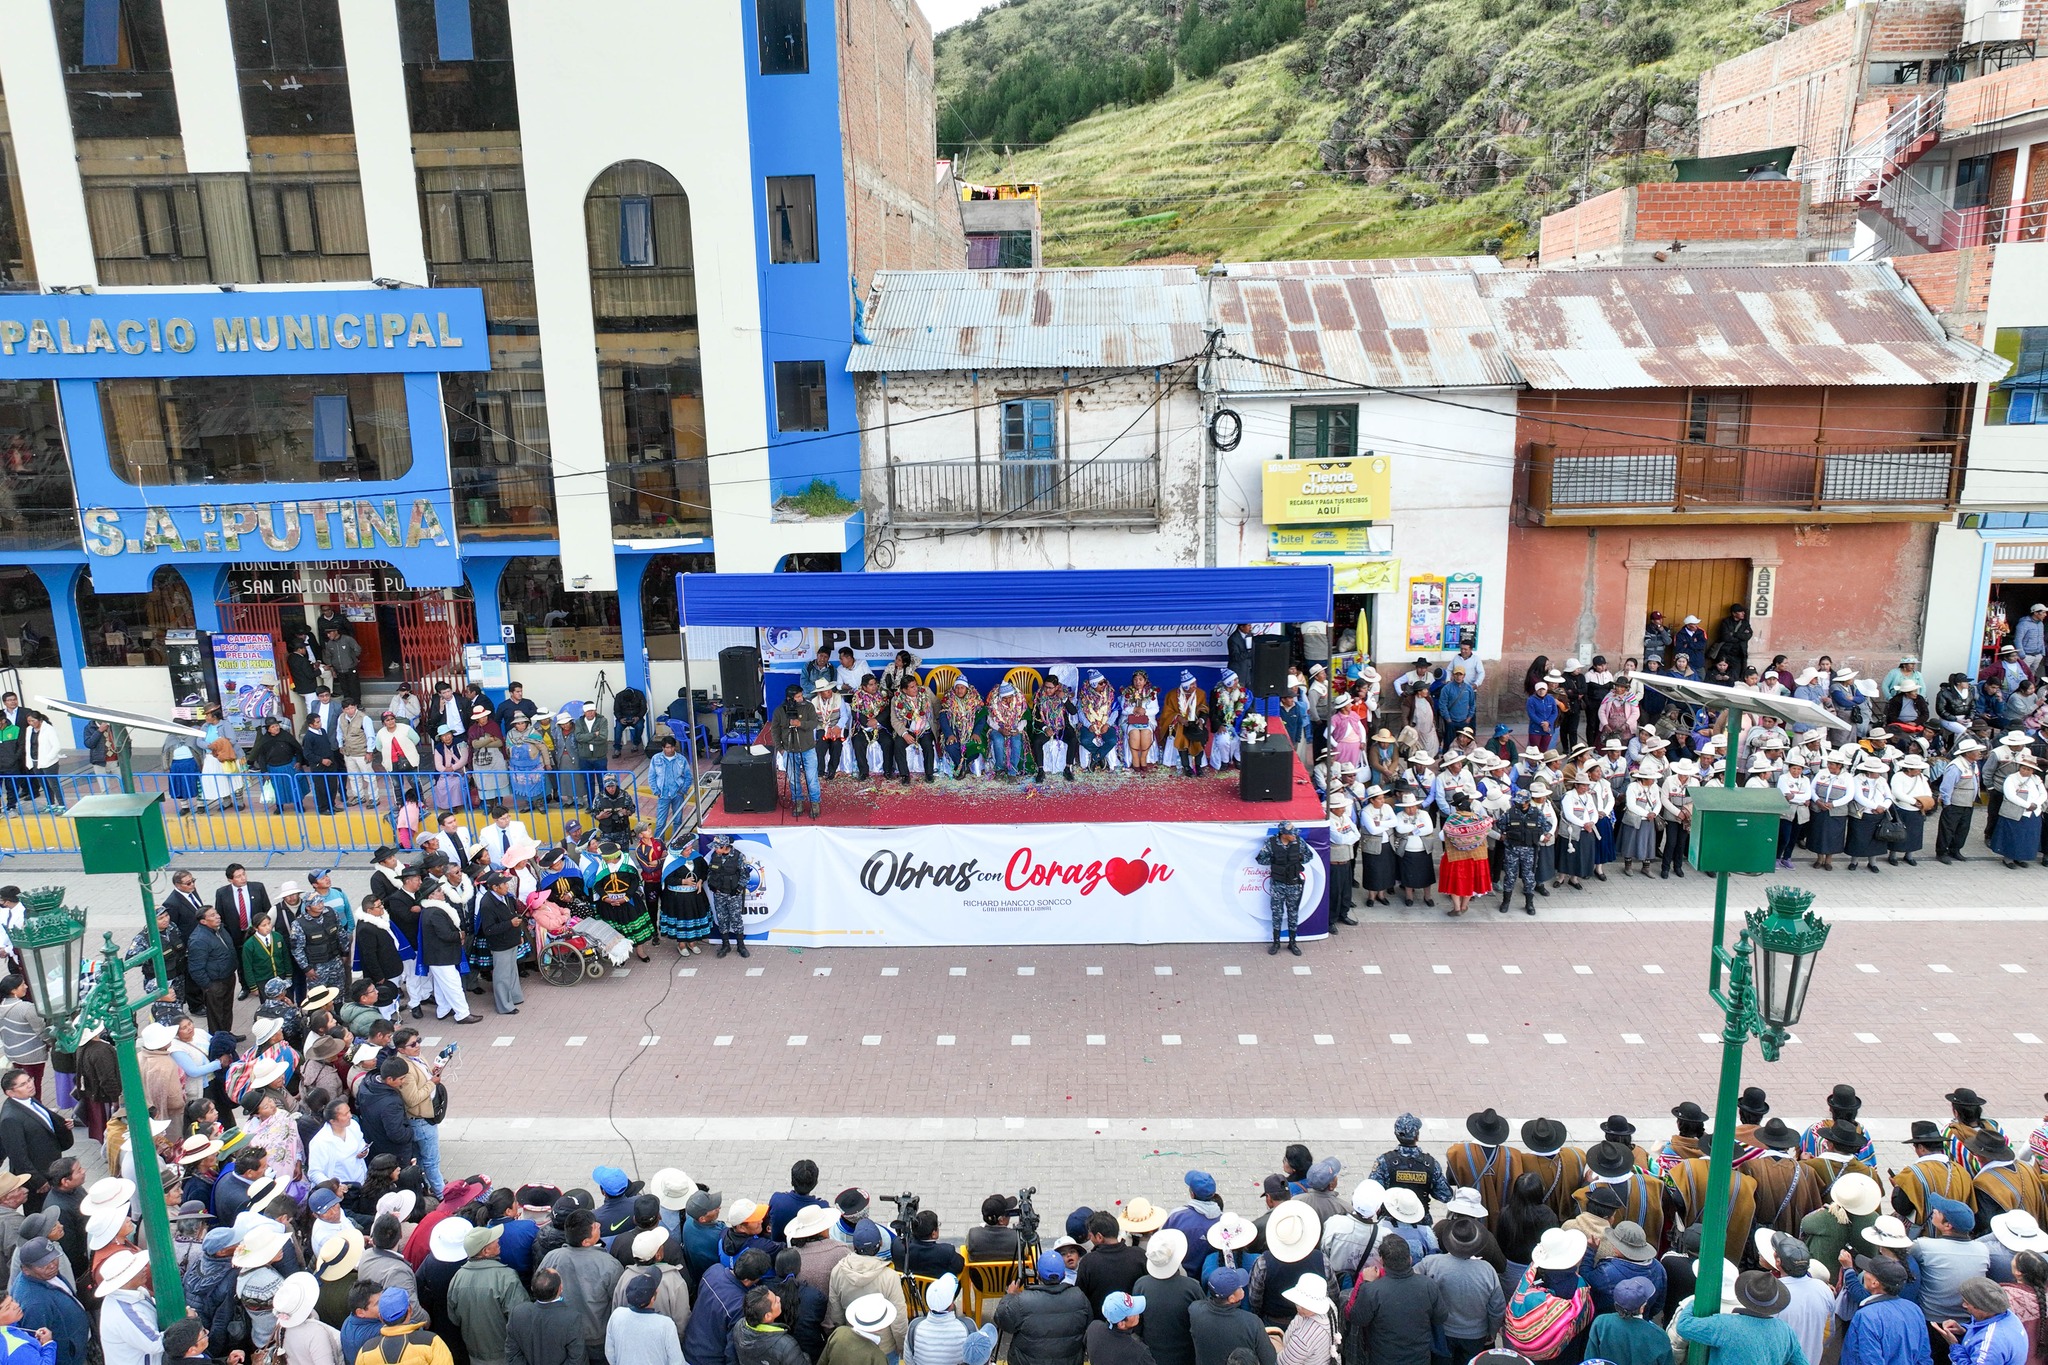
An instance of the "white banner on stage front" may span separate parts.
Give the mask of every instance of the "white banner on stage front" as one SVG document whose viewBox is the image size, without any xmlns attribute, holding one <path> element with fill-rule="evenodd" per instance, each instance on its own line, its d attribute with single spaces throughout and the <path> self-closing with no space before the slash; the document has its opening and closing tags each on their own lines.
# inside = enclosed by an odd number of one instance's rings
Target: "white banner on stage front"
<svg viewBox="0 0 2048 1365">
<path fill-rule="evenodd" d="M 1230 625 L 1208 626 L 1026 627 L 982 630 L 916 627 L 881 628 L 875 627 L 824 628 L 766 627 L 762 632 L 764 661 L 770 666 L 809 662 L 821 644 L 835 652 L 844 645 L 872 664 L 885 665 L 898 649 L 908 649 L 925 664 L 995 661 L 1025 663 L 1220 663 L 1226 656 Z"/>
<path fill-rule="evenodd" d="M 1272 828 L 1258 824 L 1083 824 L 930 826 L 890 829 L 795 827 L 731 832 L 751 871 L 746 907 L 747 932 L 776 941 L 814 946 L 955 946 L 1260 941 L 1269 933 L 1268 878 L 1255 856 Z M 1324 896 L 1327 849 L 1321 826 L 1301 831 L 1315 850 L 1301 904 L 1304 926 Z"/>
</svg>

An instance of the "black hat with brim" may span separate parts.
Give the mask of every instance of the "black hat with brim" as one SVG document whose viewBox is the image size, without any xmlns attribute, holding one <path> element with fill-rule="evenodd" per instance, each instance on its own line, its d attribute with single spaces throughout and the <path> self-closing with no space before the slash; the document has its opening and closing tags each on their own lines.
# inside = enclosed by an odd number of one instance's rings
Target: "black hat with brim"
<svg viewBox="0 0 2048 1365">
<path fill-rule="evenodd" d="M 1629 1173 L 1633 1166 L 1633 1154 L 1630 1148 L 1612 1141 L 1606 1141 L 1595 1145 L 1586 1151 L 1586 1161 L 1588 1169 L 1598 1176 L 1610 1179 L 1619 1178 Z"/>
<path fill-rule="evenodd" d="M 1924 1120 L 1912 1121 L 1909 1139 L 1910 1143 L 1916 1145 L 1931 1145 L 1943 1143 L 1941 1128 L 1933 1122 Z"/>
<path fill-rule="evenodd" d="M 1759 1144 L 1766 1148 L 1782 1151 L 1791 1150 L 1799 1146 L 1800 1134 L 1784 1123 L 1782 1119 L 1773 1117 L 1756 1129 L 1756 1138 Z"/>
<path fill-rule="evenodd" d="M 1490 1107 L 1482 1111 L 1469 1115 L 1466 1123 L 1467 1131 L 1476 1141 L 1486 1146 L 1498 1146 L 1506 1142 L 1511 1132 L 1509 1122 Z"/>
<path fill-rule="evenodd" d="M 1696 1102 L 1688 1100 L 1680 1103 L 1671 1110 L 1673 1117 L 1683 1122 L 1707 1123 L 1710 1115 Z"/>
<path fill-rule="evenodd" d="M 1985 1101 L 1970 1087 L 1960 1087 L 1943 1097 L 1953 1105 L 1978 1108 L 1984 1107 Z"/>
<path fill-rule="evenodd" d="M 1521 1137 L 1524 1145 L 1533 1155 L 1548 1156 L 1560 1150 L 1569 1137 L 1566 1127 L 1561 1121 L 1540 1117 L 1528 1121 L 1522 1126 Z"/>
<path fill-rule="evenodd" d="M 1758 1316 L 1769 1317 L 1776 1315 L 1789 1305 L 1790 1293 L 1781 1281 L 1769 1272 L 1760 1270 L 1742 1272 L 1737 1278 L 1735 1286 L 1735 1298 L 1738 1306 L 1747 1312 Z"/>
</svg>

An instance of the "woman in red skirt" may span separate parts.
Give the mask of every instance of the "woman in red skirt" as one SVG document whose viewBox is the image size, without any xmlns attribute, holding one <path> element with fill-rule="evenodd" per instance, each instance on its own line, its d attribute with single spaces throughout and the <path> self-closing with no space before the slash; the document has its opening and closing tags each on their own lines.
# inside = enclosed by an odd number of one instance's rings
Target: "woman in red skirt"
<svg viewBox="0 0 2048 1365">
<path fill-rule="evenodd" d="M 1483 814 L 1473 811 L 1468 794 L 1456 791 L 1450 798 L 1454 813 L 1442 828 L 1444 850 L 1439 868 L 1438 885 L 1451 898 L 1452 906 L 1445 914 L 1455 917 L 1465 914 L 1473 897 L 1489 894 L 1494 889 L 1487 854 L 1487 841 L 1492 822 Z"/>
</svg>

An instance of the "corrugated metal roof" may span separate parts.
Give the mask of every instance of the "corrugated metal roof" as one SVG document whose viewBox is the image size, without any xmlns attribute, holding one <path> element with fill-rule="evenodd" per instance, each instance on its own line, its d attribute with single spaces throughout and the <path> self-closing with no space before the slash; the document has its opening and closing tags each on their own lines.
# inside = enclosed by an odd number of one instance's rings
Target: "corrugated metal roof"
<svg viewBox="0 0 2048 1365">
<path fill-rule="evenodd" d="M 1946 335 L 1936 319 L 1890 267 L 1882 263 L 1622 267 L 1503 272 L 1476 281 L 1508 354 L 1533 389 L 1547 390 L 1690 386 L 1808 386 L 1978 382 L 1998 378 L 2010 367 L 1986 350 Z"/>
<path fill-rule="evenodd" d="M 1230 263 L 1220 268 L 1221 273 L 1233 276 L 1306 276 L 1371 275 L 1456 272 L 1477 273 L 1495 273 L 1503 268 L 1494 256 L 1478 255 L 1312 261 L 1274 261 Z"/>
<path fill-rule="evenodd" d="M 871 344 L 853 346 L 846 368 L 854 373 L 984 369 L 1138 368 L 1171 364 L 1200 354 L 1205 340 L 1203 284 L 1191 266 L 1029 270 L 881 271 L 863 323 Z"/>
<path fill-rule="evenodd" d="M 1430 388 L 1518 385 L 1521 377 L 1505 353 L 1469 270 L 1417 271 L 1358 269 L 1404 262 L 1268 262 L 1249 269 L 1232 265 L 1229 274 L 1210 279 L 1212 315 L 1225 332 L 1224 346 L 1241 355 L 1226 355 L 1215 365 L 1216 381 L 1225 393 L 1337 390 L 1367 387 Z"/>
</svg>

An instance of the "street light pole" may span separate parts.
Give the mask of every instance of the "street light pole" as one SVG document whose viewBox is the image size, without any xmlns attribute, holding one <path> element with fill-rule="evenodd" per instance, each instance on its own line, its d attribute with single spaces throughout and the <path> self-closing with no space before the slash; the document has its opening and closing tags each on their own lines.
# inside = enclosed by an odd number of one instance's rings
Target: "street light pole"
<svg viewBox="0 0 2048 1365">
<path fill-rule="evenodd" d="M 1756 1037 L 1765 1061 L 1776 1062 L 1790 1027 L 1799 1021 L 1814 959 L 1828 936 L 1829 926 L 1810 911 L 1812 893 L 1795 887 L 1767 887 L 1767 910 L 1751 912 L 1732 952 L 1717 943 L 1714 949 L 1715 975 L 1727 969 L 1727 988 L 1710 987 L 1709 995 L 1723 1008 L 1722 1061 L 1714 1113 L 1707 1189 L 1701 1219 L 1701 1248 L 1693 1308 L 1694 1317 L 1712 1316 L 1719 1310 L 1729 1214 L 1729 1199 L 1744 1047 L 1751 1036 Z M 1763 959 L 1759 989 L 1757 957 L 1760 949 Z"/>
</svg>

